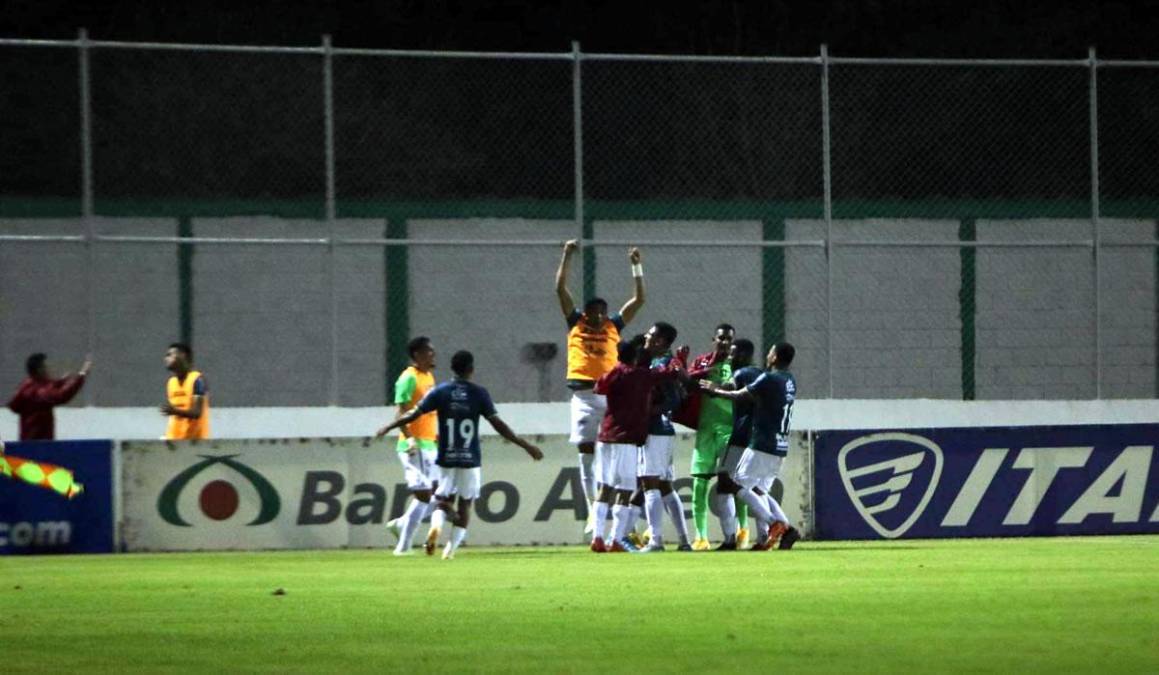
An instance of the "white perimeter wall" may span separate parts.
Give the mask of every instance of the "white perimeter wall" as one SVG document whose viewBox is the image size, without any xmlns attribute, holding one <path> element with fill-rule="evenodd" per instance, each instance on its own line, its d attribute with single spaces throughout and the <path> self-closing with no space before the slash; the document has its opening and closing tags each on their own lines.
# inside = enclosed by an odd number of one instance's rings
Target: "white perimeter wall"
<svg viewBox="0 0 1159 675">
<path fill-rule="evenodd" d="M 1014 401 L 880 400 L 805 400 L 797 402 L 793 418 L 794 429 L 855 429 L 1145 423 L 1159 421 L 1159 400 Z M 212 415 L 213 438 L 357 437 L 370 435 L 385 422 L 394 418 L 394 409 L 383 407 L 349 408 L 213 408 Z M 157 439 L 163 435 L 165 419 L 153 408 L 93 408 L 57 408 L 57 438 L 62 439 Z M 566 433 L 568 426 L 568 405 L 564 403 L 500 403 L 499 413 L 518 433 L 542 435 Z M 18 435 L 17 417 L 5 409 L 0 414 L 0 438 L 14 440 Z M 488 424 L 482 433 L 493 433 Z"/>
</svg>

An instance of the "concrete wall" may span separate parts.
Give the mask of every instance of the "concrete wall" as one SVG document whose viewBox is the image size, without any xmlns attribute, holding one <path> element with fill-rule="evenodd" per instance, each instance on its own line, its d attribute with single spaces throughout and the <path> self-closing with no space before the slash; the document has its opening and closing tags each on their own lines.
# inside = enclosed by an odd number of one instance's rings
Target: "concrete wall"
<svg viewBox="0 0 1159 675">
<path fill-rule="evenodd" d="M 758 221 L 595 221 L 594 237 L 606 240 L 710 240 L 738 245 L 700 248 L 644 247 L 648 301 L 628 332 L 644 331 L 654 320 L 670 320 L 696 352 L 707 348 L 713 326 L 725 320 L 765 348 L 763 321 L 769 293 L 784 293 L 786 336 L 800 348 L 795 367 L 803 398 L 959 398 L 962 394 L 961 256 L 958 247 L 835 246 L 831 261 L 819 247 L 787 247 L 783 280 L 764 278 Z M 429 334 L 443 356 L 438 375 L 445 378 L 451 352 L 469 347 L 478 358 L 480 377 L 501 401 L 563 401 L 566 329 L 551 287 L 562 240 L 576 236 L 575 222 L 510 219 L 411 220 L 407 235 L 414 240 L 478 240 L 481 244 L 410 246 L 407 269 L 386 269 L 383 246 L 339 246 L 336 255 L 338 403 L 350 407 L 380 405 L 397 373 L 386 373 L 386 290 L 390 284 L 408 284 L 409 335 Z M 91 281 L 86 274 L 87 251 L 82 244 L 0 243 L 0 391 L 9 391 L 20 380 L 27 353 L 46 350 L 60 370 L 77 367 L 86 350 L 86 294 L 94 294 L 97 367 L 79 403 L 113 406 L 155 406 L 163 392 L 162 352 L 181 332 L 177 245 L 98 242 Z M 326 246 L 202 245 L 193 248 L 190 294 L 193 344 L 217 406 L 325 406 L 331 401 L 331 309 Z M 976 252 L 976 390 L 978 399 L 1080 399 L 1094 397 L 1094 271 L 1092 249 L 1081 247 L 979 247 Z M 1156 268 L 1154 247 L 1109 247 L 1101 251 L 1102 397 L 1154 397 L 1156 383 Z M 957 220 L 855 220 L 833 222 L 834 241 L 956 241 Z M 194 236 L 324 238 L 325 226 L 316 222 L 250 217 L 193 219 Z M 977 221 L 978 240 L 1090 239 L 1090 222 L 1078 220 Z M 632 292 L 625 245 L 596 247 L 596 291 L 617 308 Z M 177 219 L 98 219 L 101 234 L 173 236 Z M 3 234 L 81 234 L 78 220 L 0 220 Z M 1103 241 L 1153 240 L 1154 222 L 1103 221 Z M 385 235 L 385 220 L 339 220 L 341 237 L 379 239 Z M 823 221 L 788 220 L 787 240 L 824 240 Z M 557 355 L 541 367 L 528 359 L 527 344 L 555 344 Z M 568 284 L 578 303 L 583 297 L 583 268 L 577 261 Z M 543 241 L 530 247 L 484 245 L 501 240 Z"/>
<path fill-rule="evenodd" d="M 179 338 L 176 245 L 148 243 L 100 243 L 93 247 L 92 277 L 87 276 L 87 247 L 78 243 L 6 243 L 0 244 L 0 387 L 6 395 L 24 375 L 24 360 L 30 352 L 46 351 L 54 371 L 60 374 L 77 370 L 89 348 L 87 337 L 89 284 L 96 304 L 93 351 L 97 364 L 76 404 L 91 400 L 108 407 L 162 402 L 165 372 L 162 359 L 167 344 Z M 115 236 L 176 236 L 176 221 L 163 219 L 101 219 L 94 221 L 97 234 Z M 7 234 L 78 235 L 84 232 L 80 220 L 6 220 L 0 223 L 0 232 Z"/>
</svg>

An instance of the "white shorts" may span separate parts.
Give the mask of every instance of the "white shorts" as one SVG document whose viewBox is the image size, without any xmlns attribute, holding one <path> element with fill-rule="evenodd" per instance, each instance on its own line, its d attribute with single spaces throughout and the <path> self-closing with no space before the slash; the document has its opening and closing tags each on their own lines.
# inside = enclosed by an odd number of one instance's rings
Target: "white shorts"
<svg viewBox="0 0 1159 675">
<path fill-rule="evenodd" d="M 569 442 L 573 444 L 588 443 L 596 443 L 600 426 L 606 411 L 606 397 L 596 393 L 591 389 L 573 391 L 570 403 L 571 428 Z"/>
<path fill-rule="evenodd" d="M 431 490 L 434 484 L 439 481 L 440 468 L 435 464 L 437 456 L 437 450 L 419 450 L 413 462 L 408 452 L 398 452 L 397 454 L 404 471 L 404 475 L 407 486 L 411 491 Z"/>
<path fill-rule="evenodd" d="M 440 468 L 441 476 L 438 488 L 435 493 L 438 497 L 448 498 L 452 496 L 457 496 L 462 499 L 471 500 L 477 499 L 480 495 L 482 483 L 481 474 L 481 467 L 474 467 L 470 468 Z"/>
<path fill-rule="evenodd" d="M 644 446 L 639 449 L 637 471 L 637 476 L 654 476 L 664 480 L 671 481 L 674 473 L 673 460 L 673 449 L 675 437 L 664 435 L 649 435 Z"/>
<path fill-rule="evenodd" d="M 766 485 L 770 486 L 780 471 L 784 458 L 779 456 L 747 448 L 743 453 L 738 463 L 736 470 L 731 476 L 737 484 L 747 489 Z"/>
<path fill-rule="evenodd" d="M 621 490 L 634 490 L 636 486 L 637 446 L 629 444 L 607 443 L 600 442 L 596 444 L 594 468 L 597 483 Z"/>
<path fill-rule="evenodd" d="M 747 448 L 729 445 L 722 459 L 717 473 L 723 473 L 731 477 L 735 473 L 740 459 Z"/>
</svg>

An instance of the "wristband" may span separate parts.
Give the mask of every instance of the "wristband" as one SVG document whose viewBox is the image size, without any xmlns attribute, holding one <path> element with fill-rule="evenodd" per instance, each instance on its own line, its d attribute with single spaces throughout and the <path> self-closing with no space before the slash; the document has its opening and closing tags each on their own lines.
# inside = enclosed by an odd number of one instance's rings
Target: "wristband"
<svg viewBox="0 0 1159 675">
<path fill-rule="evenodd" d="M 631 265 L 632 276 L 635 278 L 643 278 L 642 263 L 635 263 Z"/>
</svg>

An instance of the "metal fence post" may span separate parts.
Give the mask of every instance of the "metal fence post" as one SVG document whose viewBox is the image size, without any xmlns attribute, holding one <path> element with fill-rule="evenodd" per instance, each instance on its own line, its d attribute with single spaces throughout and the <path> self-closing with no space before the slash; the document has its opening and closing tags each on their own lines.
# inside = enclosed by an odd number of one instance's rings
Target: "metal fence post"
<svg viewBox="0 0 1159 675">
<path fill-rule="evenodd" d="M 96 237 L 94 217 L 93 174 L 91 113 L 91 91 L 89 41 L 86 29 L 82 28 L 78 30 L 79 85 L 80 111 L 81 173 L 82 203 L 81 208 L 86 254 L 86 352 L 90 355 L 95 352 L 96 342 L 95 277 L 96 272 L 95 249 Z M 84 387 L 84 401 L 86 406 L 92 406 L 96 403 L 93 386 Z"/>
<path fill-rule="evenodd" d="M 331 358 L 329 402 L 331 406 L 337 406 L 339 402 L 339 369 L 338 346 L 339 333 L 338 320 L 338 302 L 336 252 L 337 231 L 336 215 L 334 124 L 333 79 L 333 52 L 331 42 L 331 36 L 327 34 L 322 36 L 323 63 L 325 158 L 325 216 L 328 228 L 327 266 L 330 291 L 330 354 Z"/>
<path fill-rule="evenodd" d="M 1089 66 L 1089 114 L 1090 132 L 1091 218 L 1093 249 L 1095 353 L 1095 399 L 1101 399 L 1101 371 L 1102 357 L 1101 322 L 1100 239 L 1099 163 L 1098 144 L 1097 58 L 1095 47 L 1090 47 L 1088 52 Z"/>
<path fill-rule="evenodd" d="M 820 46 L 821 72 L 822 142 L 824 213 L 826 228 L 826 269 L 827 277 L 826 292 L 827 296 L 826 303 L 827 319 L 826 323 L 827 387 L 827 397 L 832 399 L 834 394 L 833 377 L 833 290 L 832 190 L 829 72 L 829 57 L 826 43 Z"/>
<path fill-rule="evenodd" d="M 585 233 L 585 220 L 583 152 L 582 107 L 582 82 L 581 65 L 582 53 L 579 41 L 572 41 L 573 72 L 572 84 L 573 102 L 573 149 L 574 171 L 574 211 L 576 240 L 581 243 L 578 251 L 581 280 L 580 285 L 585 298 L 592 296 L 587 290 L 587 277 L 586 273 L 589 255 L 584 245 Z"/>
</svg>

